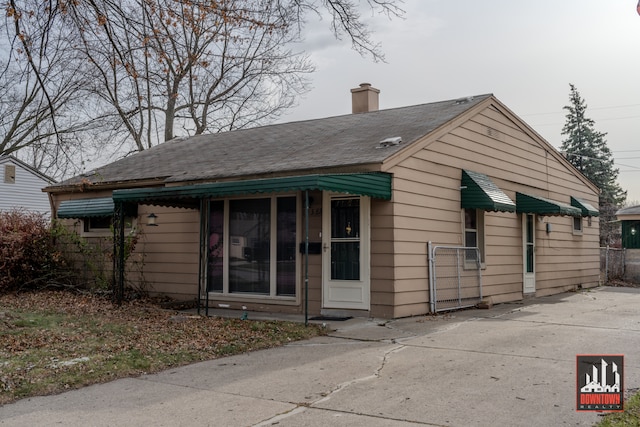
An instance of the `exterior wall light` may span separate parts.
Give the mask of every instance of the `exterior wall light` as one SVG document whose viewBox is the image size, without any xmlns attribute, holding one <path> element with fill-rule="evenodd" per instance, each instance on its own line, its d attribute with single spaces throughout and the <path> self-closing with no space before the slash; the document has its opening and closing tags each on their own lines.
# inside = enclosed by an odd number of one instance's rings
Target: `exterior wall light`
<svg viewBox="0 0 640 427">
<path fill-rule="evenodd" d="M 147 217 L 147 225 L 150 226 L 158 226 L 158 224 L 156 222 L 157 217 L 154 213 L 150 213 Z"/>
<path fill-rule="evenodd" d="M 632 227 L 630 231 L 632 236 L 635 236 L 637 232 L 637 231 L 635 227 Z"/>
</svg>

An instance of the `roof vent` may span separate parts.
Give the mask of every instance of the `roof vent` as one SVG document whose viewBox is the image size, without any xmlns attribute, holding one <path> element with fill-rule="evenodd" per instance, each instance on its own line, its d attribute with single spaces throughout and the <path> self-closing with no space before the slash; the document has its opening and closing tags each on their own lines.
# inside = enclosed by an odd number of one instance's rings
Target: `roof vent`
<svg viewBox="0 0 640 427">
<path fill-rule="evenodd" d="M 473 101 L 474 99 L 473 95 L 468 97 L 462 98 L 457 99 L 455 102 L 456 105 L 469 103 Z"/>
<path fill-rule="evenodd" d="M 188 137 L 190 136 L 176 136 L 178 137 L 174 137 L 170 142 L 180 142 L 185 141 L 190 138 Z"/>
<path fill-rule="evenodd" d="M 393 137 L 387 138 L 381 141 L 380 142 L 377 148 L 386 148 L 392 146 L 396 146 L 402 143 L 402 138 L 398 136 L 399 137 Z"/>
</svg>

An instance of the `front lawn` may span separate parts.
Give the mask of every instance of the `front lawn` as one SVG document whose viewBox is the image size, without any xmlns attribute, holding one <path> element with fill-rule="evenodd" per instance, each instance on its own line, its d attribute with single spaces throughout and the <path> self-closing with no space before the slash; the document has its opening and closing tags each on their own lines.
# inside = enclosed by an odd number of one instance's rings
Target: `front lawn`
<svg viewBox="0 0 640 427">
<path fill-rule="evenodd" d="M 281 345 L 297 340 L 306 339 L 323 333 L 318 327 L 289 322 L 241 320 L 199 316 L 165 309 L 149 300 L 133 300 L 116 307 L 105 296 L 59 291 L 40 291 L 0 296 L 0 405 L 26 397 L 53 393 L 119 378 L 155 372 L 180 365 Z"/>
</svg>

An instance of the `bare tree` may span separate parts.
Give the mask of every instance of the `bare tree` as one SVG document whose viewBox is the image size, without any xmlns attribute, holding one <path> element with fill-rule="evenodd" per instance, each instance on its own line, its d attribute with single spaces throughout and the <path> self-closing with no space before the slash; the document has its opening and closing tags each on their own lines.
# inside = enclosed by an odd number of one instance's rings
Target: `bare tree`
<svg viewBox="0 0 640 427">
<path fill-rule="evenodd" d="M 0 25 L 0 29 L 6 35 L 0 41 L 5 53 L 0 59 L 0 154 L 17 154 L 39 169 L 54 176 L 62 174 L 55 165 L 67 165 L 78 146 L 74 134 L 85 126 L 76 112 L 81 105 L 80 89 L 82 84 L 77 67 L 82 64 L 72 59 L 73 52 L 68 47 L 68 38 L 61 27 L 56 27 L 56 12 L 37 0 L 22 3 L 23 10 L 16 8 L 13 0 L 5 6 L 6 14 L 5 19 Z M 28 13 L 30 19 L 21 19 Z"/>
<path fill-rule="evenodd" d="M 305 56 L 285 48 L 297 38 L 289 29 L 289 17 L 266 2 L 242 0 L 198 4 L 172 0 L 91 0 L 85 3 L 69 3 L 65 18 L 68 25 L 74 25 L 82 41 L 80 49 L 94 69 L 92 83 L 87 89 L 97 98 L 102 122 L 110 125 L 111 139 L 118 138 L 120 143 L 133 140 L 135 150 L 143 150 L 157 143 L 172 139 L 179 128 L 182 135 L 225 130 L 257 124 L 275 117 L 292 104 L 296 96 L 305 90 L 305 75 L 313 70 Z"/>
<path fill-rule="evenodd" d="M 281 10 L 288 10 L 295 14 L 295 22 L 298 26 L 299 30 L 303 29 L 306 17 L 310 12 L 320 17 L 325 12 L 329 14 L 331 31 L 339 41 L 345 37 L 351 41 L 352 49 L 364 56 L 369 56 L 376 62 L 386 60 L 380 44 L 373 41 L 370 30 L 364 22 L 361 11 L 365 2 L 371 12 L 384 15 L 389 18 L 402 18 L 406 12 L 400 7 L 404 0 L 356 0 L 273 0 Z"/>
<path fill-rule="evenodd" d="M 379 61 L 384 59 L 379 46 L 372 41 L 361 14 L 363 4 L 390 17 L 401 17 L 400 0 L 47 0 L 5 0 L 6 19 L 6 39 L 11 47 L 11 60 L 7 59 L 0 83 L 19 90 L 4 108 L 16 108 L 14 114 L 25 132 L 7 131 L 4 144 L 12 151 L 28 148 L 33 161 L 42 163 L 77 158 L 80 149 L 122 154 L 143 150 L 179 135 L 189 135 L 248 127 L 268 122 L 293 105 L 296 97 L 308 89 L 307 75 L 314 70 L 305 54 L 293 50 L 304 29 L 305 20 L 311 15 L 329 13 L 331 29 L 337 38 L 349 37 L 355 51 Z M 28 111 L 39 126 L 29 128 L 22 124 Z"/>
</svg>

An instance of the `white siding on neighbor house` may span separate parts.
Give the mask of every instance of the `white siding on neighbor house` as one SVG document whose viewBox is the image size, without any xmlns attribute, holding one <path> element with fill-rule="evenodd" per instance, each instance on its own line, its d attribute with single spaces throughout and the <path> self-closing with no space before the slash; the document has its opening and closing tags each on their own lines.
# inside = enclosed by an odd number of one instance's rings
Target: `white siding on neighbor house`
<svg viewBox="0 0 640 427">
<path fill-rule="evenodd" d="M 44 179 L 18 163 L 14 162 L 10 159 L 0 159 L 0 211 L 6 211 L 15 209 L 35 212 L 50 215 L 51 211 L 48 195 L 40 190 L 51 183 Z M 8 167 L 15 166 L 15 180 L 7 179 L 5 172 Z"/>
</svg>

